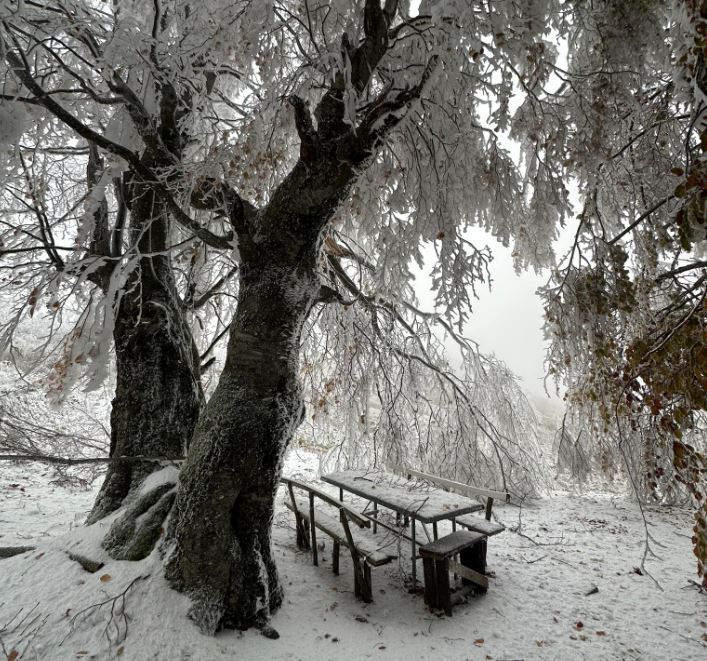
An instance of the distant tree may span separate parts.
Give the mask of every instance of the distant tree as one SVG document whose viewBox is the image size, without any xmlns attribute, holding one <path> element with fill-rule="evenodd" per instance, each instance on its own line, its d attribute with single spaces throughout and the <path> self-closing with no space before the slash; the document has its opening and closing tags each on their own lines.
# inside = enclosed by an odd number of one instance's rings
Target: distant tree
<svg viewBox="0 0 707 661">
<path fill-rule="evenodd" d="M 693 540 L 700 574 L 707 585 L 707 449 L 704 414 L 707 409 L 707 146 L 707 2 L 620 2 L 573 3 L 567 66 L 557 72 L 562 84 L 551 93 L 529 96 L 517 116 L 545 118 L 534 135 L 556 152 L 553 160 L 567 161 L 584 189 L 573 247 L 542 293 L 546 306 L 546 334 L 552 342 L 548 361 L 551 374 L 566 377 L 567 399 L 579 424 L 594 439 L 593 448 L 606 468 L 624 464 L 641 498 L 666 502 L 679 498 L 681 483 L 694 498 L 697 506 Z"/>
<path fill-rule="evenodd" d="M 300 344 L 340 338 L 349 371 L 376 362 L 394 367 L 380 377 L 400 379 L 376 388 L 389 429 L 404 434 L 411 415 L 426 434 L 445 429 L 446 412 L 465 411 L 460 431 L 481 429 L 497 456 L 506 434 L 470 398 L 471 379 L 450 375 L 437 360 L 435 327 L 455 337 L 468 361 L 467 374 L 476 380 L 485 370 L 472 345 L 457 335 L 470 313 L 474 286 L 485 278 L 489 253 L 471 244 L 467 229 L 480 224 L 507 246 L 512 240 L 518 267 L 553 265 L 552 242 L 569 211 L 568 186 L 573 176 L 581 180 L 588 208 L 604 217 L 606 248 L 586 254 L 596 270 L 618 283 L 621 239 L 635 209 L 653 220 L 672 203 L 674 191 L 657 207 L 655 187 L 624 202 L 618 192 L 641 189 L 631 177 L 646 169 L 664 185 L 669 171 L 660 138 L 648 156 L 612 171 L 608 164 L 637 148 L 651 131 L 679 135 L 681 123 L 694 128 L 702 111 L 662 68 L 657 55 L 681 49 L 693 33 L 661 10 L 663 3 L 604 3 L 425 1 L 415 10 L 394 0 L 274 2 L 161 0 L 156 3 L 23 0 L 2 9 L 2 47 L 10 122 L 20 124 L 18 104 L 41 109 L 36 129 L 63 124 L 90 150 L 100 182 L 119 177 L 131 193 L 131 236 L 114 256 L 108 291 L 136 304 L 123 313 L 113 294 L 103 308 L 116 322 L 99 326 L 114 333 L 125 319 L 138 356 L 134 381 L 156 380 L 151 347 L 169 337 L 172 354 L 189 366 L 191 350 L 179 301 L 173 249 L 181 242 L 225 252 L 237 262 L 237 299 L 232 307 L 227 354 L 218 384 L 199 418 L 181 474 L 165 547 L 167 580 L 193 598 L 192 616 L 204 631 L 264 624 L 283 599 L 269 540 L 273 508 L 284 452 L 305 414 L 300 379 Z M 117 557 L 139 557 L 150 549 L 175 492 L 162 484 L 128 508 L 109 533 L 108 546 Z M 619 54 L 631 54 L 630 67 L 609 49 L 570 50 L 569 70 L 559 66 L 557 43 L 565 37 L 578 44 L 620 29 L 628 36 Z M 418 309 L 411 285 L 426 244 L 434 246 L 434 313 Z M 559 345 L 567 337 L 579 347 L 551 364 L 566 371 L 580 355 L 586 321 L 571 312 L 576 323 L 558 328 Z M 669 82 L 677 100 L 668 102 L 660 119 L 644 120 L 663 93 L 650 85 Z M 573 301 L 558 305 L 568 287 L 548 302 L 549 324 L 561 324 Z M 431 397 L 410 365 L 430 367 L 440 393 Z M 518 164 L 498 138 L 506 133 L 522 145 L 522 160 Z M 620 291 L 606 302 L 612 318 L 623 312 L 625 298 Z M 651 263 L 648 248 L 629 246 L 638 264 Z M 611 159 L 615 129 L 624 152 Z M 598 219 L 580 214 L 580 234 Z M 91 233 L 103 201 L 96 190 Z M 40 236 L 39 246 L 52 255 L 55 243 Z M 109 205 L 116 209 L 124 190 L 117 188 Z M 427 413 L 441 411 L 429 424 L 420 422 Z M 594 27 L 604 11 L 612 22 Z M 620 329 L 612 327 L 610 337 L 618 344 Z M 593 308 L 591 324 L 604 312 Z M 608 115 L 622 122 L 606 125 Z"/>
</svg>

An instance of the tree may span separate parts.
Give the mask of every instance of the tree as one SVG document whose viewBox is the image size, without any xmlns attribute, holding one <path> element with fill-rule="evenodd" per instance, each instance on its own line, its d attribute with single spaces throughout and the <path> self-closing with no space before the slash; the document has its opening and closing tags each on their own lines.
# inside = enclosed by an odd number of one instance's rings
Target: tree
<svg viewBox="0 0 707 661">
<path fill-rule="evenodd" d="M 117 387 L 111 415 L 111 464 L 89 521 L 95 521 L 119 508 L 128 495 L 135 492 L 156 463 L 136 458 L 181 458 L 202 404 L 198 360 L 190 331 L 176 295 L 175 280 L 167 251 L 166 211 L 153 189 L 138 182 L 133 167 L 107 163 L 99 146 L 107 139 L 77 120 L 91 102 L 97 104 L 96 126 L 101 132 L 111 117 L 105 110 L 120 102 L 96 91 L 99 84 L 87 58 L 97 58 L 103 43 L 90 32 L 76 32 L 74 22 L 95 17 L 88 7 L 31 3 L 26 14 L 7 7 L 6 40 L 3 45 L 8 72 L 15 74 L 5 82 L 3 100 L 19 100 L 26 108 L 43 108 L 49 112 L 33 114 L 39 125 L 25 128 L 24 108 L 3 103 L 3 119 L 8 133 L 2 143 L 12 144 L 22 136 L 27 142 L 16 146 L 16 158 L 7 163 L 3 196 L 15 222 L 4 221 L 3 254 L 14 259 L 4 289 L 27 291 L 4 329 L 3 350 L 9 346 L 23 312 L 32 313 L 45 295 L 56 326 L 67 298 L 77 291 L 85 295 L 75 327 L 71 328 L 52 371 L 50 387 L 56 397 L 62 398 L 80 366 L 89 364 L 94 383 L 102 379 L 111 338 L 115 345 L 117 361 Z M 173 127 L 180 117 L 165 107 L 153 131 L 160 148 L 153 143 L 141 152 L 140 168 L 163 167 L 166 159 L 179 158 L 181 136 Z M 116 74 L 107 86 L 122 99 L 120 103 L 138 125 L 144 109 Z M 51 86 L 68 75 L 77 85 L 55 92 Z M 74 46 L 55 36 L 43 41 L 55 29 L 66 31 Z M 37 254 L 45 253 L 51 269 L 38 268 Z M 72 236 L 75 213 L 83 206 L 76 237 Z M 33 69 L 41 68 L 46 92 L 35 79 Z M 86 156 L 84 176 L 72 157 Z M 77 137 L 86 139 L 82 146 L 73 145 Z M 18 41 L 18 35 L 28 41 L 24 49 Z M 72 134 L 63 130 L 68 118 Z M 23 88 L 30 97 L 16 97 Z M 74 116 L 60 104 L 66 102 Z"/>
<path fill-rule="evenodd" d="M 569 160 L 587 187 L 572 249 L 544 291 L 548 336 L 553 340 L 549 357 L 550 372 L 567 377 L 568 400 L 603 450 L 603 462 L 625 464 L 640 498 L 671 502 L 687 491 L 695 500 L 694 548 L 703 582 L 707 581 L 707 512 L 704 473 L 707 461 L 704 430 L 707 384 L 706 324 L 707 264 L 703 258 L 707 226 L 706 198 L 707 96 L 706 54 L 707 6 L 704 2 L 630 3 L 600 2 L 588 7 L 578 2 L 567 69 L 561 72 L 563 83 L 556 95 L 527 100 L 535 115 L 547 115 L 549 107 L 573 134 L 558 157 Z M 547 126 L 540 140 L 550 140 Z"/>
<path fill-rule="evenodd" d="M 41 109 L 105 159 L 106 178 L 120 174 L 131 195 L 131 240 L 115 260 L 108 285 L 123 293 L 118 306 L 110 296 L 104 310 L 117 311 L 115 329 L 134 312 L 121 306 L 147 284 L 137 311 L 164 315 L 136 345 L 135 374 L 154 380 L 156 371 L 136 347 L 151 348 L 166 327 L 185 365 L 191 354 L 175 286 L 173 249 L 181 242 L 236 255 L 238 283 L 225 363 L 217 385 L 197 423 L 181 475 L 164 548 L 167 580 L 193 598 L 192 616 L 204 631 L 264 624 L 283 598 L 270 548 L 270 527 L 283 454 L 305 412 L 299 377 L 300 346 L 315 320 L 326 338 L 348 328 L 364 349 L 383 362 L 391 357 L 432 368 L 437 384 L 447 386 L 453 408 L 464 409 L 492 441 L 504 438 L 469 398 L 468 382 L 450 376 L 435 363 L 433 325 L 445 329 L 473 359 L 473 346 L 458 336 L 472 305 L 470 290 L 484 278 L 488 253 L 469 242 L 467 228 L 481 224 L 506 245 L 512 240 L 519 267 L 552 265 L 552 241 L 570 210 L 567 187 L 573 175 L 590 184 L 589 204 L 603 189 L 595 170 L 606 160 L 609 132 L 603 94 L 618 106 L 627 93 L 605 69 L 569 71 L 557 65 L 557 36 L 593 36 L 594 4 L 545 2 L 480 3 L 458 0 L 422 2 L 417 12 L 394 0 L 271 3 L 163 0 L 152 5 L 116 0 L 110 8 L 76 0 L 53 3 L 11 3 L 2 20 L 2 53 L 13 86 L 4 97 Z M 112 529 L 111 549 L 145 552 L 175 494 L 170 484 L 141 495 Z M 652 102 L 651 81 L 660 75 L 654 49 L 681 48 L 686 30 L 665 18 L 673 32 L 632 51 L 633 63 L 641 63 L 636 83 Z M 421 263 L 423 243 L 435 246 L 435 312 L 420 311 L 410 290 L 414 262 Z M 610 2 L 605 4 L 626 31 L 642 24 L 653 5 L 627 11 Z M 643 106 L 631 104 L 620 136 L 647 135 Z M 412 411 L 438 409 L 415 392 L 413 378 L 404 393 Z M 654 129 L 672 129 L 680 102 L 692 114 L 693 100 L 681 97 Z M 523 145 L 523 160 L 517 164 L 500 139 L 508 133 Z M 380 400 L 399 412 L 401 389 L 381 389 Z M 606 210 L 617 229 L 626 218 L 622 204 Z M 152 507 L 150 532 L 142 530 L 137 517 Z M 323 306 L 336 306 L 337 314 L 311 316 Z M 620 175 L 611 173 L 608 182 L 621 191 Z M 620 312 L 621 297 L 612 298 L 609 309 Z M 365 326 L 352 314 L 365 309 Z M 575 325 L 569 337 L 582 337 Z M 389 339 L 397 328 L 400 343 Z"/>
</svg>

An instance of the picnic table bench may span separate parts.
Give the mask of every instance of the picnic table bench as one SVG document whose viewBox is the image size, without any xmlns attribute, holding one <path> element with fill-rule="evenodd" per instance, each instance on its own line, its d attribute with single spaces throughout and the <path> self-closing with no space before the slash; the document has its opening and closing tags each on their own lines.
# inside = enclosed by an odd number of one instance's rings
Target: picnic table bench
<svg viewBox="0 0 707 661">
<path fill-rule="evenodd" d="M 477 591 L 484 592 L 488 589 L 488 579 L 485 575 L 486 569 L 486 534 L 467 530 L 459 530 L 420 547 L 420 554 L 423 559 L 425 586 L 425 601 L 430 607 L 443 609 L 447 615 L 451 616 L 451 594 L 449 576 L 450 571 L 462 577 L 463 584 L 472 584 Z M 455 562 L 454 557 L 460 555 L 460 562 Z"/>
<path fill-rule="evenodd" d="M 339 555 L 341 546 L 348 548 L 351 555 L 354 571 L 354 595 L 366 602 L 372 601 L 372 585 L 370 568 L 386 564 L 397 558 L 396 554 L 380 543 L 380 537 L 376 538 L 368 531 L 371 522 L 356 509 L 336 499 L 315 485 L 282 476 L 281 482 L 286 485 L 289 495 L 285 502 L 286 507 L 294 512 L 298 547 L 312 552 L 313 565 L 318 566 L 317 529 L 329 536 L 333 540 L 332 561 L 333 574 L 339 575 Z M 305 493 L 307 495 L 295 495 L 295 489 Z"/>
</svg>

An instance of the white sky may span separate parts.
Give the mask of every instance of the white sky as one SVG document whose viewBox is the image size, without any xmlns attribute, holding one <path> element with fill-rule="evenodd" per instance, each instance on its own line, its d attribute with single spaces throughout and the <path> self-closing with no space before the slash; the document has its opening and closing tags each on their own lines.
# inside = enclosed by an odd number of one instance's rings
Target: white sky
<svg viewBox="0 0 707 661">
<path fill-rule="evenodd" d="M 544 392 L 544 372 L 545 342 L 542 329 L 543 323 L 543 308 L 535 290 L 547 282 L 549 271 L 536 274 L 532 269 L 516 274 L 510 248 L 506 248 L 481 229 L 475 229 L 470 238 L 479 248 L 488 244 L 494 257 L 490 265 L 491 289 L 485 284 L 477 288 L 478 299 L 474 303 L 473 312 L 464 330 L 464 335 L 478 343 L 482 352 L 498 357 L 519 377 L 522 387 L 535 405 L 544 413 L 556 413 L 562 409 L 564 403 L 554 394 L 555 384 L 551 379 L 546 383 L 551 397 Z M 417 281 L 417 294 L 423 307 L 428 310 L 434 308 L 434 299 L 426 278 L 422 276 Z M 555 246 L 558 256 L 562 256 L 574 236 L 573 222 L 569 220 L 567 229 L 563 231 Z M 458 352 L 453 342 L 448 342 L 447 347 L 452 364 L 458 363 Z M 431 247 L 424 271 L 429 274 L 435 259 Z"/>
</svg>

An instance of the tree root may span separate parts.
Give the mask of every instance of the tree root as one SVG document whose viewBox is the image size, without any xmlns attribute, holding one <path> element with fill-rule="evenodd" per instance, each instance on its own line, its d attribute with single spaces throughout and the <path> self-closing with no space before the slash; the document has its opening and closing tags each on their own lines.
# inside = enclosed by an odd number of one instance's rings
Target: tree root
<svg viewBox="0 0 707 661">
<path fill-rule="evenodd" d="M 163 532 L 163 524 L 172 507 L 176 494 L 176 488 L 174 483 L 165 483 L 138 497 L 112 525 L 102 544 L 112 559 L 136 561 L 144 559 L 151 553 Z"/>
<path fill-rule="evenodd" d="M 0 547 L 0 559 L 9 558 L 26 552 L 35 550 L 37 547 L 29 546 L 11 546 L 7 547 Z"/>
<path fill-rule="evenodd" d="M 70 559 L 80 564 L 84 570 L 90 573 L 95 573 L 104 566 L 104 563 L 99 561 L 93 560 L 84 556 L 70 552 L 67 552 Z"/>
</svg>

